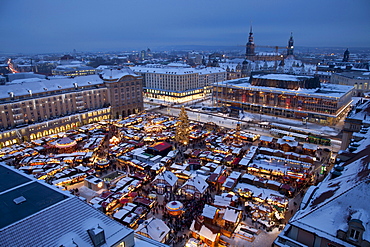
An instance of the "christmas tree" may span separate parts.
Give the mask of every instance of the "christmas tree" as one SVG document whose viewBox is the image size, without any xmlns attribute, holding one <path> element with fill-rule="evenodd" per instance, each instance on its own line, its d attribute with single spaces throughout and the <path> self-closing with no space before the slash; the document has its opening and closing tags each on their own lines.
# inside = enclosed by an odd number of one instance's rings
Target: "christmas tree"
<svg viewBox="0 0 370 247">
<path fill-rule="evenodd" d="M 178 117 L 179 123 L 176 129 L 175 137 L 175 141 L 180 145 L 185 145 L 189 144 L 189 131 L 190 133 L 189 126 L 189 121 L 188 116 L 185 110 L 184 106 L 182 106 L 181 110 Z"/>
</svg>

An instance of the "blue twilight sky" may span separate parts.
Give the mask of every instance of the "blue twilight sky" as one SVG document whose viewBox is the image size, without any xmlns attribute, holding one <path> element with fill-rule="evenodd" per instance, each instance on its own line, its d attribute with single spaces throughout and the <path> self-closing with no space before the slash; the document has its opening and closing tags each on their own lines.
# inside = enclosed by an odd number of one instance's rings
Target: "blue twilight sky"
<svg viewBox="0 0 370 247">
<path fill-rule="evenodd" d="M 89 51 L 119 51 L 150 48 L 155 51 L 158 47 L 180 45 L 195 45 L 226 46 L 241 45 L 247 42 L 250 23 L 252 22 L 255 43 L 261 45 L 276 45 L 285 46 L 292 31 L 296 46 L 323 47 L 370 47 L 370 0 L 181 0 L 36 0 L 5 0 L 0 3 L 0 52 L 14 52 L 33 53 L 52 52 Z"/>
</svg>

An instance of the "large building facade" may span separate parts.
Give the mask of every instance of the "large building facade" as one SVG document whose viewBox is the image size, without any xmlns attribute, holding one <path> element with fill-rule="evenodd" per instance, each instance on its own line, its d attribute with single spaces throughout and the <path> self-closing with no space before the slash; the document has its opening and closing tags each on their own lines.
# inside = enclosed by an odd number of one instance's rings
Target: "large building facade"
<svg viewBox="0 0 370 247">
<path fill-rule="evenodd" d="M 346 71 L 338 73 L 333 73 L 331 76 L 330 82 L 334 84 L 348 85 L 354 87 L 354 96 L 364 96 L 365 93 L 370 92 L 370 73 L 369 71 L 363 72 L 365 71 L 358 71 L 352 70 L 354 71 Z"/>
<path fill-rule="evenodd" d="M 138 66 L 130 68 L 135 72 L 143 77 L 144 93 L 146 97 L 161 99 L 172 102 L 183 102 L 194 99 L 203 97 L 207 94 L 211 92 L 211 87 L 213 83 L 221 82 L 226 80 L 226 72 L 224 69 L 216 67 L 211 67 L 199 69 L 195 68 L 176 68 L 164 66 Z"/>
<path fill-rule="evenodd" d="M 105 71 L 100 75 L 94 75 L 79 77 L 62 79 L 46 80 L 41 79 L 37 81 L 18 84 L 9 84 L 0 86 L 0 130 L 0 146 L 5 146 L 24 141 L 33 140 L 48 135 L 75 128 L 81 125 L 104 120 L 112 117 L 115 118 L 125 117 L 131 114 L 141 112 L 143 109 L 142 86 L 141 77 L 135 74 L 130 69 L 123 69 L 119 70 L 109 70 Z"/>
<path fill-rule="evenodd" d="M 119 70 L 105 70 L 100 76 L 104 83 L 107 89 L 107 101 L 109 102 L 111 109 L 111 114 L 113 118 L 120 118 L 124 117 L 140 112 L 144 109 L 143 106 L 143 94 L 142 77 L 136 74 L 129 68 L 123 68 Z"/>
<path fill-rule="evenodd" d="M 256 74 L 248 78 L 243 78 L 235 80 L 227 81 L 218 84 L 214 84 L 213 97 L 216 101 L 218 105 L 231 106 L 247 111 L 262 114 L 266 114 L 285 117 L 289 118 L 304 119 L 310 122 L 332 125 L 336 123 L 346 113 L 349 108 L 351 101 L 353 87 L 348 86 L 328 84 L 320 86 L 319 80 L 311 76 L 300 76 L 284 74 Z"/>
</svg>

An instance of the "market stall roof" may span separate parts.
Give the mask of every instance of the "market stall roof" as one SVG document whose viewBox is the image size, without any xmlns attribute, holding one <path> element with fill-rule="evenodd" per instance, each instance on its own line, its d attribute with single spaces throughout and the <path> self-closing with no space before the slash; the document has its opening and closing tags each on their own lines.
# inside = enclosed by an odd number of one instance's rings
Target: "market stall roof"
<svg viewBox="0 0 370 247">
<path fill-rule="evenodd" d="M 137 203 L 147 206 L 151 206 L 150 205 L 153 201 L 149 199 L 142 197 L 138 197 L 134 199 L 134 202 Z"/>
<path fill-rule="evenodd" d="M 77 143 L 77 142 L 73 140 L 68 137 L 63 137 L 63 138 L 59 140 L 55 143 L 55 147 L 60 148 L 60 149 L 65 148 L 74 147 Z"/>
<path fill-rule="evenodd" d="M 170 201 L 170 202 L 166 204 L 166 209 L 169 211 L 179 211 L 183 209 L 184 207 L 182 203 L 178 201 Z"/>
<path fill-rule="evenodd" d="M 136 232 L 140 234 L 141 233 L 142 233 L 149 236 L 150 238 L 159 242 L 163 242 L 162 241 L 170 231 L 170 228 L 160 219 L 158 219 L 153 217 L 151 218 L 146 220 L 141 224 L 138 227 L 135 231 Z"/>
<path fill-rule="evenodd" d="M 215 173 L 213 173 L 208 177 L 208 181 L 211 182 L 216 182 L 218 178 L 219 174 Z"/>
<path fill-rule="evenodd" d="M 182 187 L 185 188 L 188 186 L 191 186 L 195 188 L 199 193 L 203 194 L 208 187 L 208 184 L 205 179 L 204 179 L 200 176 L 198 175 L 193 177 L 189 179 L 188 179 Z"/>
<path fill-rule="evenodd" d="M 159 152 L 162 152 L 168 149 L 172 148 L 172 145 L 166 142 L 158 142 L 160 143 L 156 143 L 149 147 L 149 148 Z"/>
<path fill-rule="evenodd" d="M 218 195 L 215 195 L 215 196 L 214 200 L 213 205 L 221 207 L 226 207 L 230 205 L 232 198 L 227 197 Z"/>
<path fill-rule="evenodd" d="M 314 144 L 310 143 L 303 143 L 303 149 L 307 149 L 316 151 L 318 148 L 318 146 Z"/>
<path fill-rule="evenodd" d="M 205 218 L 213 219 L 215 216 L 217 212 L 218 208 L 207 204 L 206 203 L 203 209 L 202 216 L 207 217 Z"/>
<path fill-rule="evenodd" d="M 121 209 L 117 211 L 113 214 L 113 218 L 120 220 L 128 214 L 131 212 L 125 209 Z"/>
<path fill-rule="evenodd" d="M 217 182 L 221 183 L 224 183 L 226 181 L 227 177 L 222 175 L 222 176 L 219 177 L 217 181 Z"/>
<path fill-rule="evenodd" d="M 267 136 L 262 135 L 261 137 L 260 135 L 260 141 L 271 142 L 273 141 L 273 137 Z"/>
<path fill-rule="evenodd" d="M 223 218 L 225 220 L 231 222 L 236 223 L 240 214 L 240 211 L 239 211 L 235 209 L 227 208 L 225 211 Z"/>
<path fill-rule="evenodd" d="M 231 188 L 237 183 L 236 180 L 235 180 L 231 178 L 227 178 L 223 184 L 223 187 L 231 189 L 229 188 Z"/>
<path fill-rule="evenodd" d="M 204 225 L 203 224 L 198 232 L 195 228 L 195 220 L 193 220 L 191 227 L 190 225 L 190 230 L 197 233 L 201 236 L 208 239 L 213 242 L 215 241 L 217 237 L 217 233 L 213 233 L 211 229 Z"/>
<path fill-rule="evenodd" d="M 176 183 L 178 179 L 176 175 L 173 175 L 175 174 L 169 171 L 165 171 L 161 173 L 157 175 L 157 176 L 153 181 L 153 182 L 157 180 L 163 180 L 167 182 L 170 186 L 174 186 Z"/>
</svg>

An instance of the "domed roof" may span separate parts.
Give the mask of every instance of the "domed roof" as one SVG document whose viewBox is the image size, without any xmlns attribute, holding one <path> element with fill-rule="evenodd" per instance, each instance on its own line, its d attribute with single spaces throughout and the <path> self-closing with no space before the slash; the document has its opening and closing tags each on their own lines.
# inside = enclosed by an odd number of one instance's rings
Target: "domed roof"
<svg viewBox="0 0 370 247">
<path fill-rule="evenodd" d="M 172 211 L 177 211 L 182 210 L 184 206 L 183 205 L 181 202 L 177 201 L 172 201 L 168 203 L 167 202 L 166 208 L 167 210 Z"/>
<path fill-rule="evenodd" d="M 77 144 L 76 141 L 73 140 L 68 137 L 63 137 L 63 138 L 57 141 L 55 145 L 58 148 L 67 148 L 75 146 Z"/>
</svg>

